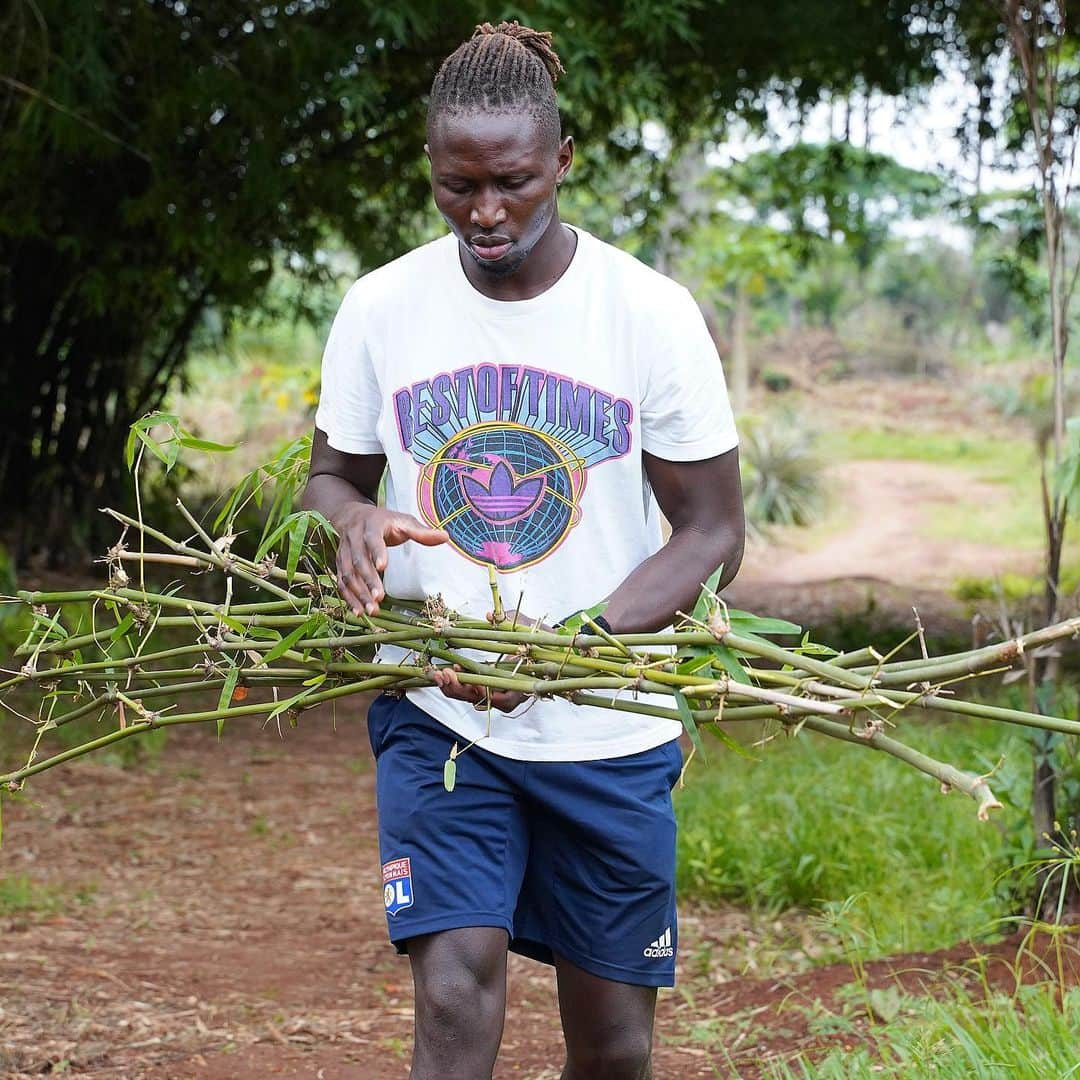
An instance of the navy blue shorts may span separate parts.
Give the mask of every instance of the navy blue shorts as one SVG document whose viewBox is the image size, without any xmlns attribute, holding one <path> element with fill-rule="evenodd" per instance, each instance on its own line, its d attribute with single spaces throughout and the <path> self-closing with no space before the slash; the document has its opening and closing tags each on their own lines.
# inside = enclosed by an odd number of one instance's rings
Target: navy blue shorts
<svg viewBox="0 0 1080 1080">
<path fill-rule="evenodd" d="M 551 964 L 555 953 L 598 977 L 639 985 L 673 986 L 677 943 L 675 895 L 675 821 L 670 793 L 683 763 L 677 740 L 639 754 L 586 762 L 524 762 L 497 756 L 475 745 L 458 758 L 455 790 L 446 792 L 442 773 L 455 734 L 405 698 L 382 695 L 369 707 L 368 730 L 377 765 L 377 796 L 383 891 L 391 940 L 402 953 L 411 937 L 455 928 L 485 926 L 504 928 L 512 950 Z"/>
</svg>

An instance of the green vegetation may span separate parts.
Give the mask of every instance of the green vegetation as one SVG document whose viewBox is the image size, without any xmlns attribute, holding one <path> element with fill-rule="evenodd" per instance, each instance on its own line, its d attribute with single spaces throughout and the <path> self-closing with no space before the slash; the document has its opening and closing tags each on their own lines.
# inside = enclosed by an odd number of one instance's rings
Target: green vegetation
<svg viewBox="0 0 1080 1080">
<path fill-rule="evenodd" d="M 90 902 L 97 887 L 90 884 L 76 886 L 39 883 L 26 874 L 0 876 L 0 917 L 22 916 L 31 915 L 42 917 L 57 914 L 70 907 L 72 903 L 85 904 Z"/>
<path fill-rule="evenodd" d="M 822 482 L 822 463 L 817 452 L 815 433 L 793 413 L 785 412 L 766 418 L 751 418 L 741 426 L 740 459 L 747 520 L 751 526 L 760 529 L 773 525 L 807 526 L 817 518 L 824 502 Z"/>
<path fill-rule="evenodd" d="M 972 428 L 959 433 L 936 431 L 925 426 L 907 427 L 891 424 L 886 428 L 834 427 L 821 436 L 822 451 L 829 460 L 889 459 L 919 461 L 971 467 L 977 478 L 989 482 L 1011 481 L 1021 472 L 1029 478 L 1035 474 L 1036 462 L 1034 447 L 1026 440 L 1014 437 L 988 437 Z"/>
<path fill-rule="evenodd" d="M 775 1080 L 860 1080 L 869 1076 L 910 1080 L 1045 1080 L 1078 1075 L 1076 1036 L 1080 1026 L 1080 989 L 1068 990 L 1059 1001 L 1056 986 L 1042 985 L 1022 988 L 1016 998 L 994 993 L 984 1000 L 957 990 L 944 1000 L 896 996 L 896 1017 L 881 1026 L 859 1028 L 858 1033 L 869 1036 L 873 1048 L 835 1050 L 817 1063 L 798 1061 L 775 1067 L 768 1075 Z M 856 1034 L 854 1023 L 848 1029 Z"/>
<path fill-rule="evenodd" d="M 1000 825 L 1019 815 L 1012 807 L 994 824 L 980 823 L 962 800 L 943 798 L 933 783 L 873 750 L 857 754 L 803 732 L 797 744 L 782 735 L 756 751 L 758 764 L 719 750 L 711 754 L 709 767 L 693 767 L 675 798 L 679 822 L 678 874 L 682 897 L 699 901 L 726 900 L 771 914 L 790 907 L 810 908 L 822 913 L 823 924 L 869 958 L 904 950 L 932 950 L 993 929 L 994 920 L 1011 913 L 997 879 L 1005 863 L 1006 836 Z M 908 740 L 927 752 L 989 773 L 1004 754 L 1004 763 L 994 780 L 999 789 L 1009 789 L 1012 772 L 1025 770 L 1030 755 L 1021 737 L 972 724 L 930 722 L 910 729 Z"/>
</svg>

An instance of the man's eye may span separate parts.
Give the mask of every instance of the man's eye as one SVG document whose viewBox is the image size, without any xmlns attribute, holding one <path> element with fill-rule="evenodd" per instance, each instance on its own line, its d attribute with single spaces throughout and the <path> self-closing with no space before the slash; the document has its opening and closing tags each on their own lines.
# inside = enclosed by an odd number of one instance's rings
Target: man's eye
<svg viewBox="0 0 1080 1080">
<path fill-rule="evenodd" d="M 528 181 L 529 177 L 509 177 L 503 179 L 501 183 L 503 187 L 513 190 L 523 187 Z"/>
<path fill-rule="evenodd" d="M 469 185 L 461 183 L 450 183 L 444 182 L 442 186 L 448 191 L 455 194 L 467 194 L 469 190 Z"/>
</svg>

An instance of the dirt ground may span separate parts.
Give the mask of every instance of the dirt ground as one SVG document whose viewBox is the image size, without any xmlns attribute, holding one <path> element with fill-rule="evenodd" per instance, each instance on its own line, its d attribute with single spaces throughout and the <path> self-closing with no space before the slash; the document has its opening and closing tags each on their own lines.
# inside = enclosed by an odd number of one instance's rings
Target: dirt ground
<svg viewBox="0 0 1080 1080">
<path fill-rule="evenodd" d="M 233 727 L 219 744 L 209 730 L 175 736 L 155 767 L 130 770 L 89 760 L 41 779 L 19 803 L 6 802 L 2 871 L 9 876 L 27 875 L 48 889 L 46 908 L 0 921 L 0 1071 L 9 1078 L 55 1073 L 151 1080 L 248 1080 L 272 1076 L 332 1079 L 407 1076 L 410 1044 L 411 990 L 407 964 L 387 944 L 380 894 L 371 762 L 360 708 L 338 711 L 336 733 L 328 715 L 309 714 L 295 732 Z M 854 977 L 844 964 L 800 972 L 813 952 L 812 932 L 791 924 L 802 940 L 769 975 L 744 974 L 756 935 L 776 931 L 737 911 L 689 909 L 682 913 L 679 989 L 662 992 L 658 1011 L 656 1077 L 759 1076 L 762 1061 L 858 1038 L 860 1008 L 842 990 Z M 551 970 L 513 956 L 506 1031 L 496 1076 L 555 1080 L 563 1058 Z M 934 981 L 972 956 L 963 945 L 945 955 L 897 957 L 870 967 L 869 987 Z M 1000 978 L 1008 980 L 1009 945 L 1000 947 Z"/>
<path fill-rule="evenodd" d="M 38 777 L 18 802 L 5 798 L 0 880 L 34 882 L 22 914 L 0 919 L 0 1075 L 11 1078 L 64 1072 L 104 1078 L 243 1080 L 266 1077 L 354 1078 L 407 1076 L 410 1049 L 411 989 L 407 963 L 388 946 L 382 909 L 371 762 L 360 705 L 338 708 L 335 731 L 329 714 L 308 713 L 296 731 L 230 725 L 222 742 L 204 730 L 173 735 L 161 760 L 132 770 L 92 759 Z M 764 923 L 741 911 L 682 907 L 679 986 L 659 996 L 655 1066 L 657 1078 L 759 1077 L 766 1061 L 855 1042 L 873 1030 L 873 1011 L 847 965 L 811 967 L 823 949 L 812 923 L 798 914 Z M 851 531 L 813 556 L 752 550 L 734 600 L 744 606 L 796 614 L 799 606 L 832 605 L 834 588 L 851 595 L 861 573 L 899 550 L 910 528 L 874 500 L 887 467 L 893 502 L 898 481 L 907 484 L 906 506 L 922 506 L 947 497 L 956 480 L 945 467 L 908 463 L 900 474 L 885 462 L 853 464 Z M 495 1076 L 556 1080 L 563 1059 L 551 970 L 513 956 L 505 1037 Z M 960 944 L 945 954 L 894 957 L 869 966 L 864 989 L 948 984 L 973 954 Z M 943 552 L 904 552 L 912 561 L 903 604 L 920 595 L 939 599 Z M 1017 943 L 1006 941 L 989 954 L 992 976 L 1008 986 Z M 961 553 L 965 572 L 990 573 L 1001 552 Z M 764 939 L 785 942 L 771 953 L 759 947 Z"/>
</svg>

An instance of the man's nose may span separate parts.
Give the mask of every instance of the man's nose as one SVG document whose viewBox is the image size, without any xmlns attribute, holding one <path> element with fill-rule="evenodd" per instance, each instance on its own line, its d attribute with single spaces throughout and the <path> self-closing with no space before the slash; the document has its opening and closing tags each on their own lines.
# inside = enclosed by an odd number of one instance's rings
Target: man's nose
<svg viewBox="0 0 1080 1080">
<path fill-rule="evenodd" d="M 507 213 L 494 192 L 479 196 L 470 213 L 470 223 L 484 229 L 491 229 L 503 223 L 507 218 Z"/>
</svg>

